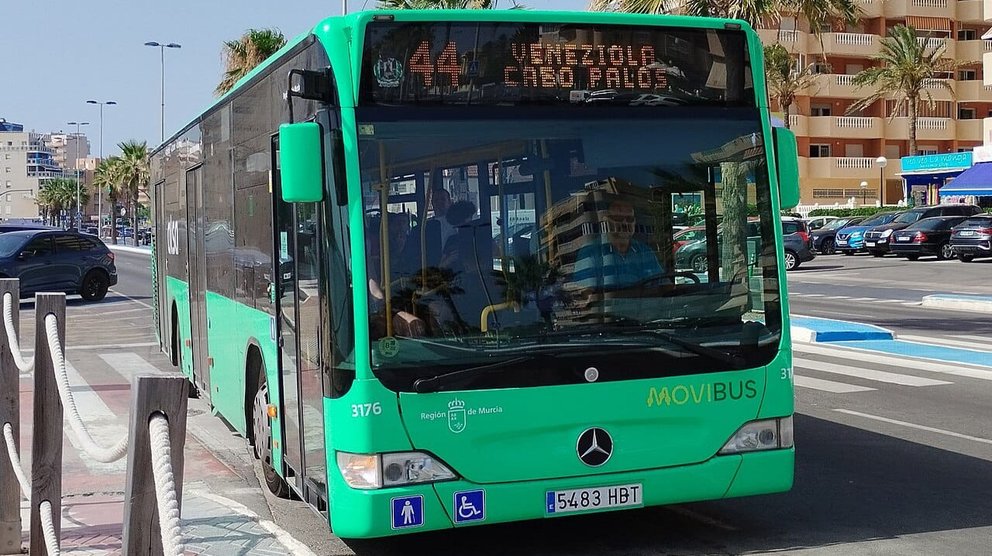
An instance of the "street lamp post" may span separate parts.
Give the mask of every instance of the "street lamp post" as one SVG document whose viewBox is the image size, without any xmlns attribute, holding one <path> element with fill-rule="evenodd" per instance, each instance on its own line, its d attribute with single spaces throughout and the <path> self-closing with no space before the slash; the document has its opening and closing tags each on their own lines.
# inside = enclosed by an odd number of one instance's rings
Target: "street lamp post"
<svg viewBox="0 0 992 556">
<path fill-rule="evenodd" d="M 95 100 L 87 100 L 86 103 L 89 104 L 99 105 L 100 109 L 100 163 L 102 164 L 104 160 L 103 141 L 103 109 L 105 105 L 117 105 L 116 101 L 109 101 L 99 102 Z M 98 188 L 98 236 L 102 235 L 102 188 Z"/>
<path fill-rule="evenodd" d="M 73 220 L 75 223 L 75 228 L 78 230 L 81 226 L 80 187 L 80 177 L 78 165 L 78 161 L 80 133 L 80 126 L 89 125 L 89 122 L 68 122 L 68 125 L 76 125 L 76 131 L 74 145 L 75 149 L 75 157 L 74 161 L 76 181 L 76 213 Z"/>
<path fill-rule="evenodd" d="M 862 192 L 862 205 L 863 207 L 866 203 L 866 194 L 868 185 L 868 181 L 863 181 L 860 183 L 860 187 Z"/>
<path fill-rule="evenodd" d="M 880 174 L 880 178 L 879 195 L 880 206 L 884 206 L 884 189 L 885 185 L 884 176 L 884 169 L 886 166 L 888 161 L 886 157 L 880 155 L 876 160 L 876 164 L 878 165 Z"/>
<path fill-rule="evenodd" d="M 164 52 L 165 48 L 181 48 L 181 45 L 176 43 L 166 43 L 166 44 L 151 41 L 144 43 L 145 46 L 156 47 L 160 47 L 161 61 L 161 137 L 160 142 L 164 143 L 164 83 L 165 79 L 164 60 Z"/>
</svg>

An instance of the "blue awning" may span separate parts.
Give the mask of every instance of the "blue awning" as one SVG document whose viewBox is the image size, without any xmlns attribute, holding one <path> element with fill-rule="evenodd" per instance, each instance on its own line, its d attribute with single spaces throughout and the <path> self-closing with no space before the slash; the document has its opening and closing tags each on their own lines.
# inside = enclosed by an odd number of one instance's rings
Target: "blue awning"
<svg viewBox="0 0 992 556">
<path fill-rule="evenodd" d="M 939 189 L 939 196 L 992 196 L 992 162 L 986 163 L 979 163 L 964 171 L 951 181 Z"/>
</svg>

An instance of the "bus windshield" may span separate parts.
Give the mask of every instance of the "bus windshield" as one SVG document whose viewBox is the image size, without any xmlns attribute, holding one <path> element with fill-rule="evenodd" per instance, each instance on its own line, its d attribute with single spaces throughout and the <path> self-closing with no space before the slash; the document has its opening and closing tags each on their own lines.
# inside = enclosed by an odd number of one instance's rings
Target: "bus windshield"
<svg viewBox="0 0 992 556">
<path fill-rule="evenodd" d="M 572 119 L 365 121 L 359 123 L 373 370 L 384 384 L 398 390 L 413 389 L 438 376 L 466 371 L 455 380 L 459 388 L 513 386 L 574 382 L 589 367 L 613 369 L 597 380 L 614 380 L 733 369 L 767 363 L 777 348 L 779 321 L 774 249 L 774 237 L 758 110 L 728 109 L 708 124 L 697 117 Z M 709 238 L 674 247 L 673 213 L 703 214 Z"/>
</svg>

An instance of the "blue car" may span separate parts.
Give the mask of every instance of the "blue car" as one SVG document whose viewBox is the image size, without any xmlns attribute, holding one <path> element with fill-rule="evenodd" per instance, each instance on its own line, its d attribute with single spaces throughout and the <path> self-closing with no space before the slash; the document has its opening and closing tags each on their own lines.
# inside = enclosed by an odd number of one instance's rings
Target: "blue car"
<svg viewBox="0 0 992 556">
<path fill-rule="evenodd" d="M 885 212 L 876 214 L 854 226 L 845 227 L 837 231 L 835 242 L 835 248 L 837 252 L 842 252 L 846 255 L 852 255 L 857 252 L 865 250 L 864 240 L 864 236 L 866 232 L 874 227 L 889 223 L 902 213 L 900 212 Z"/>
<path fill-rule="evenodd" d="M 98 301 L 105 297 L 110 286 L 116 285 L 118 280 L 113 254 L 105 244 L 97 237 L 72 231 L 31 230 L 27 231 L 16 231 L 0 234 L 0 278 L 18 278 L 20 282 L 20 293 L 22 297 L 32 296 L 38 292 L 54 292 L 77 293 L 85 300 Z"/>
</svg>

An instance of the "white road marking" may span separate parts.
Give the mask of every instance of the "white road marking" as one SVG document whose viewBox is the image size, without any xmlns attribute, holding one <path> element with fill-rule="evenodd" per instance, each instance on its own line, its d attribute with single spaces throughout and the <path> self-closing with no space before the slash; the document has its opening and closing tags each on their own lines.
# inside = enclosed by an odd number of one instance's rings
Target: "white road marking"
<svg viewBox="0 0 992 556">
<path fill-rule="evenodd" d="M 961 363 L 947 364 L 936 361 L 931 361 L 886 355 L 880 355 L 875 352 L 853 348 L 824 347 L 810 344 L 794 344 L 794 350 L 800 352 L 827 355 L 837 358 L 863 362 L 867 361 L 899 367 L 985 380 L 992 380 L 992 369 L 966 365 Z"/>
<path fill-rule="evenodd" d="M 260 516 L 243 505 L 231 499 L 208 492 L 196 489 L 191 489 L 186 492 L 191 496 L 196 496 L 213 501 L 237 513 L 255 521 L 263 528 L 274 536 L 291 554 L 303 556 L 317 556 L 314 552 L 283 529 L 270 520 L 261 519 Z"/>
<path fill-rule="evenodd" d="M 878 299 L 879 298 L 865 297 L 861 297 L 859 298 L 852 298 L 851 301 L 877 301 Z"/>
<path fill-rule="evenodd" d="M 835 393 L 851 393 L 877 390 L 873 388 L 858 386 L 849 384 L 819 379 L 804 376 L 794 375 L 794 383 L 796 386 L 815 389 Z"/>
<path fill-rule="evenodd" d="M 129 379 L 135 375 L 151 373 L 154 374 L 161 374 L 161 371 L 136 353 L 128 352 L 124 353 L 113 353 L 99 354 L 99 357 L 105 361 L 116 371 L 124 377 Z"/>
<path fill-rule="evenodd" d="M 132 302 L 136 303 L 145 307 L 149 309 L 153 309 L 154 308 L 150 305 L 141 301 L 121 293 L 115 290 L 111 290 L 115 295 L 126 299 Z"/>
<path fill-rule="evenodd" d="M 949 382 L 913 376 L 857 367 L 853 367 L 831 363 L 799 358 L 794 359 L 794 365 L 799 368 L 831 373 L 877 381 L 915 387 L 953 384 Z"/>
<path fill-rule="evenodd" d="M 858 412 L 844 409 L 834 409 L 834 411 L 850 415 L 916 429 L 936 433 L 986 444 L 992 444 L 992 440 L 963 434 L 927 426 L 887 418 Z"/>
<path fill-rule="evenodd" d="M 938 337 L 920 336 L 912 335 L 898 334 L 899 339 L 925 344 L 943 346 L 949 346 L 963 348 L 972 351 L 988 353 L 992 350 L 992 340 L 986 339 L 982 343 L 959 340 L 955 340 Z"/>
<path fill-rule="evenodd" d="M 117 415 L 106 405 L 98 393 L 93 390 L 77 370 L 67 360 L 66 369 L 71 392 L 82 420 L 93 439 L 99 446 L 114 446 L 122 436 L 127 434 L 127 425 L 126 416 L 120 424 Z M 110 463 L 99 462 L 89 457 L 85 452 L 75 433 L 70 431 L 70 427 L 65 426 L 65 435 L 75 448 L 86 467 L 93 473 L 122 473 L 126 471 L 127 458 Z"/>
</svg>

